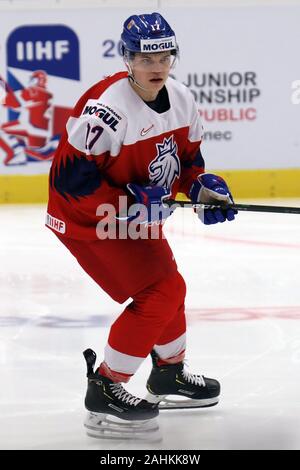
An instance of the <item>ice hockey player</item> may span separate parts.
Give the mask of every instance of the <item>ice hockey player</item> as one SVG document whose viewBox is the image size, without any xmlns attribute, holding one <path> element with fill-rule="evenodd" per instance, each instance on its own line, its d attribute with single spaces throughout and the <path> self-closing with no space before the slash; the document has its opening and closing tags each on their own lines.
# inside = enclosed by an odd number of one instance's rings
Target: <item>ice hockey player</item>
<svg viewBox="0 0 300 470">
<path fill-rule="evenodd" d="M 203 131 L 197 107 L 192 95 L 187 87 L 168 76 L 179 54 L 175 33 L 165 19 L 158 13 L 130 16 L 125 22 L 121 37 L 123 58 L 127 69 L 106 78 L 92 86 L 78 101 L 68 121 L 51 168 L 47 224 L 90 276 L 111 298 L 120 303 L 131 300 L 111 327 L 102 362 L 95 371 L 96 354 L 89 348 L 84 353 L 88 369 L 88 383 L 85 405 L 90 413 L 86 425 L 89 430 L 99 434 L 108 430 L 119 435 L 120 429 L 137 432 L 139 423 L 151 422 L 158 414 L 159 408 L 202 407 L 215 405 L 219 400 L 220 386 L 219 381 L 190 373 L 184 363 L 186 344 L 186 326 L 184 302 L 186 290 L 185 282 L 179 272 L 172 252 L 162 232 L 162 222 L 169 214 L 162 202 L 167 198 L 175 198 L 178 192 L 184 193 L 194 202 L 225 204 L 232 202 L 232 197 L 226 183 L 221 177 L 205 172 L 200 147 Z M 136 398 L 123 387 L 151 352 L 154 366 L 147 382 L 147 399 Z M 235 212 L 229 208 L 198 211 L 199 218 L 207 225 L 234 219 Z M 133 225 L 146 228 L 140 237 L 117 237 L 113 225 Z M 99 222 L 106 220 L 102 208 L 114 207 L 116 216 L 109 219 L 109 227 L 113 236 L 99 237 Z M 159 237 L 144 236 L 154 222 L 159 228 Z M 112 424 L 113 417 L 119 418 L 129 426 L 116 428 Z M 170 401 L 169 395 L 181 396 L 181 401 Z M 130 210 L 137 203 L 140 210 Z"/>
</svg>

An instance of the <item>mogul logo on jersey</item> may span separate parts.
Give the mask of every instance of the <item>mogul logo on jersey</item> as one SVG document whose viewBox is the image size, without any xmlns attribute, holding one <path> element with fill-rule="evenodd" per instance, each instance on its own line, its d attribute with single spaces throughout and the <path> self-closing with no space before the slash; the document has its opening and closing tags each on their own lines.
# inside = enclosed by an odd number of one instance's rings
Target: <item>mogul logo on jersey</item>
<svg viewBox="0 0 300 470">
<path fill-rule="evenodd" d="M 93 115 L 97 117 L 102 120 L 102 122 L 108 126 L 115 132 L 118 131 L 117 126 L 122 119 L 120 115 L 116 113 L 113 109 L 106 105 L 91 99 L 87 101 L 87 102 L 81 115 Z"/>
<path fill-rule="evenodd" d="M 25 164 L 31 161 L 40 161 L 51 160 L 57 147 L 59 139 L 71 110 L 69 107 L 60 106 L 49 84 L 49 75 L 52 80 L 61 80 L 65 78 L 78 81 L 80 77 L 79 70 L 79 47 L 77 35 L 68 27 L 61 25 L 31 25 L 17 28 L 9 36 L 7 40 L 7 80 L 0 76 L 0 81 L 5 84 L 6 94 L 1 104 L 7 111 L 7 119 L 0 127 L 0 151 L 1 160 L 4 165 L 14 165 Z"/>
<path fill-rule="evenodd" d="M 158 39 L 154 39 L 141 40 L 141 52 L 161 52 L 166 50 L 175 49 L 176 49 L 176 43 L 175 38 L 176 37 L 172 36 L 168 38 Z"/>
<path fill-rule="evenodd" d="M 174 135 L 168 138 L 164 138 L 163 142 L 156 145 L 157 151 L 157 155 L 155 159 L 151 162 L 148 168 L 149 170 L 149 178 L 151 182 L 155 185 L 161 186 L 165 186 L 171 188 L 175 178 L 179 178 L 180 174 L 180 162 L 179 158 L 177 154 L 178 148 L 176 141 L 174 141 Z"/>
</svg>

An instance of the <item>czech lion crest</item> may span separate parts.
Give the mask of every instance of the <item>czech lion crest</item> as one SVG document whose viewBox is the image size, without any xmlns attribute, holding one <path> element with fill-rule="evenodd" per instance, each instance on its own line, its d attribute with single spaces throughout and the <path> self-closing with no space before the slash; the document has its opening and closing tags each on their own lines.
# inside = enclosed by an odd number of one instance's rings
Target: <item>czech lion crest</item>
<svg viewBox="0 0 300 470">
<path fill-rule="evenodd" d="M 168 138 L 164 138 L 163 142 L 156 144 L 157 154 L 155 158 L 149 165 L 149 178 L 150 182 L 154 185 L 160 186 L 167 187 L 171 188 L 175 178 L 179 178 L 180 174 L 180 162 L 179 158 L 177 154 L 178 148 L 177 144 L 174 140 L 174 135 Z"/>
</svg>

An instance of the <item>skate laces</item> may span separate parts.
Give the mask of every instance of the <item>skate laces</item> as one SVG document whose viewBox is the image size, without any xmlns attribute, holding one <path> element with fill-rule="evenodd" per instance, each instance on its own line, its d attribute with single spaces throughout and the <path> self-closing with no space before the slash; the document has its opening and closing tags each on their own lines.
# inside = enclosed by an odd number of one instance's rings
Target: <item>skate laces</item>
<svg viewBox="0 0 300 470">
<path fill-rule="evenodd" d="M 113 384 L 109 384 L 109 386 L 115 396 L 124 402 L 131 405 L 136 406 L 143 400 L 139 398 L 138 398 L 126 391 L 123 387 L 121 383 L 111 383 Z"/>
<path fill-rule="evenodd" d="M 202 375 L 199 375 L 193 374 L 187 370 L 187 366 L 186 362 L 184 362 L 184 366 L 182 370 L 182 374 L 185 380 L 187 380 L 189 383 L 205 387 L 206 385 L 204 378 Z"/>
</svg>

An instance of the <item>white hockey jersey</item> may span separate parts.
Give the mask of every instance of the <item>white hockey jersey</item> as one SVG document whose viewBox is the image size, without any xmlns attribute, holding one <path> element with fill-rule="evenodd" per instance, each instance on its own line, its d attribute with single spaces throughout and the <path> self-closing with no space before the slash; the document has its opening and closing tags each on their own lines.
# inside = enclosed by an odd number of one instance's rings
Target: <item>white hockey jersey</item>
<svg viewBox="0 0 300 470">
<path fill-rule="evenodd" d="M 137 94 L 130 85 L 127 72 L 119 72 L 97 83 L 82 96 L 71 113 L 51 167 L 48 212 L 52 218 L 63 222 L 63 229 L 56 228 L 54 223 L 49 223 L 50 228 L 67 237 L 78 239 L 97 239 L 95 226 L 100 221 L 96 214 L 97 207 L 102 203 L 109 203 L 117 205 L 119 196 L 127 194 L 126 185 L 130 182 L 142 185 L 150 184 L 171 187 L 173 199 L 179 191 L 188 194 L 193 181 L 204 169 L 204 163 L 199 148 L 203 133 L 199 113 L 194 99 L 188 88 L 170 77 L 165 84 L 171 106 L 166 112 L 159 113 L 149 107 Z"/>
</svg>

